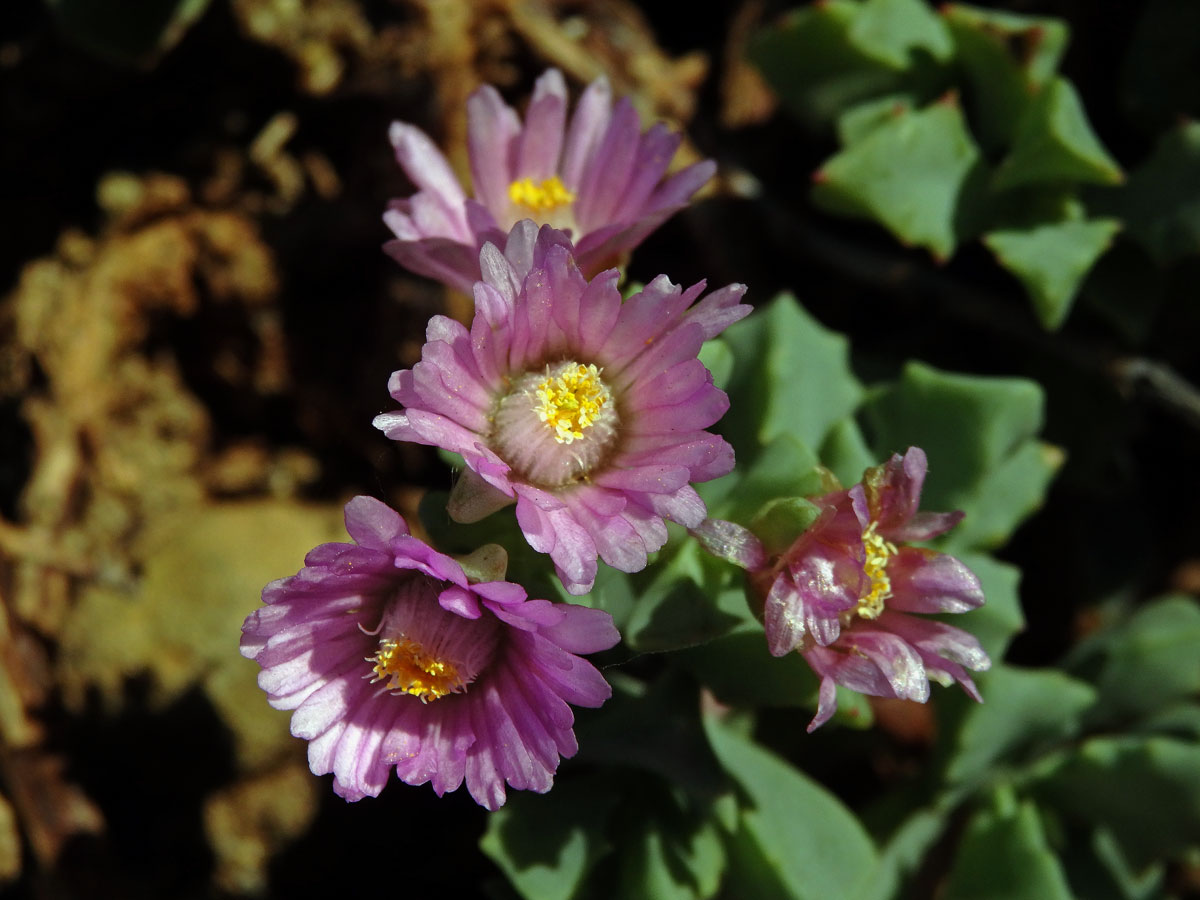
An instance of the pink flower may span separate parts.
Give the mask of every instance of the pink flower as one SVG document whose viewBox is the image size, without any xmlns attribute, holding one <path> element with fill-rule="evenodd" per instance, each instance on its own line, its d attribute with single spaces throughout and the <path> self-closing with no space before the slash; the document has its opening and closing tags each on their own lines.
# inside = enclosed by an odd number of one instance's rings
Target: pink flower
<svg viewBox="0 0 1200 900">
<path fill-rule="evenodd" d="M 567 90 L 561 73 L 551 68 L 538 79 L 523 122 L 492 86 L 483 86 L 468 99 L 468 146 L 475 197 L 469 199 L 437 146 L 418 128 L 398 121 L 389 132 L 398 162 L 419 190 L 409 198 L 393 201 L 383 219 L 397 237 L 383 248 L 404 267 L 468 293 L 480 276 L 478 253 L 486 241 L 501 245 L 514 223 L 526 217 L 568 232 L 575 244 L 577 265 L 589 276 L 614 263 L 683 206 L 717 169 L 713 161 L 703 161 L 663 178 L 681 139 L 661 123 L 642 133 L 638 115 L 626 97 L 613 106 L 608 81 L 601 76 L 586 89 L 567 124 Z"/>
<path fill-rule="evenodd" d="M 704 520 L 706 507 L 690 484 L 723 476 L 733 468 L 733 449 L 721 438 L 704 431 L 723 415 L 729 403 L 697 356 L 703 342 L 751 311 L 739 302 L 745 286 L 726 286 L 697 303 L 705 283 L 683 290 L 662 275 L 622 304 L 615 269 L 587 281 L 579 270 L 564 234 L 526 220 L 513 227 L 504 254 L 488 243 L 479 256 L 484 279 L 475 285 L 475 317 L 470 330 L 440 315 L 430 321 L 420 363 L 393 374 L 388 389 L 404 410 L 376 416 L 375 423 L 388 437 L 442 447 L 463 455 L 467 466 L 451 494 L 450 513 L 458 521 L 474 521 L 515 500 L 517 521 L 532 547 L 551 556 L 564 586 L 572 593 L 586 593 L 595 579 L 598 557 L 623 572 L 639 571 L 667 538 L 664 518 L 692 527 Z"/>
<path fill-rule="evenodd" d="M 821 679 L 818 711 L 808 727 L 810 732 L 826 722 L 836 709 L 836 684 L 873 696 L 927 701 L 931 679 L 947 685 L 956 681 L 977 701 L 981 699 L 966 669 L 985 671 L 991 662 L 977 640 L 964 630 L 913 614 L 962 613 L 983 605 L 984 597 L 978 578 L 960 561 L 944 553 L 905 544 L 909 541 L 925 541 L 951 530 L 963 513 L 917 513 L 927 463 L 924 451 L 915 447 L 864 473 L 863 483 L 816 498 L 820 517 L 778 556 L 769 559 L 760 542 L 743 528 L 713 519 L 695 531 L 711 551 L 750 570 L 751 591 L 762 601 L 768 648 L 775 657 L 798 650 Z"/>
<path fill-rule="evenodd" d="M 609 648 L 620 639 L 607 612 L 528 598 L 520 586 L 504 581 L 470 583 L 461 565 L 410 535 L 402 517 L 376 499 L 356 497 L 345 506 L 346 526 L 355 543 L 329 543 L 310 551 L 299 574 L 270 583 L 263 591 L 264 605 L 245 620 L 240 652 L 263 666 L 258 680 L 273 707 L 293 710 L 291 734 L 309 741 L 309 765 L 315 774 L 334 773 L 334 790 L 349 801 L 379 795 L 393 766 L 399 778 L 415 786 L 429 781 L 439 796 L 464 782 L 477 803 L 494 810 L 505 802 L 505 788 L 549 791 L 560 758 L 577 750 L 570 704 L 598 708 L 612 693 L 598 670 L 577 655 Z"/>
</svg>

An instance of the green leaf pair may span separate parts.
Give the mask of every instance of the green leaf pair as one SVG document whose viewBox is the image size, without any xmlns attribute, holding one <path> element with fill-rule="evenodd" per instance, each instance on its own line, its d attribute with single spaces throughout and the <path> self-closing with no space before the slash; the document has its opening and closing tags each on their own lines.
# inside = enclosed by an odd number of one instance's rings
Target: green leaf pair
<svg viewBox="0 0 1200 900">
<path fill-rule="evenodd" d="M 1078 196 L 1081 186 L 1121 184 L 1124 174 L 1095 135 L 1074 86 L 1055 74 L 1067 41 L 1064 22 L 951 4 L 936 11 L 920 0 L 843 0 L 804 8 L 759 38 L 750 53 L 789 107 L 812 126 L 836 125 L 842 147 L 814 176 L 813 202 L 832 213 L 877 221 L 905 245 L 927 248 L 939 261 L 951 258 L 960 244 L 978 236 L 1025 288 L 1044 327 L 1057 328 L 1064 320 L 1082 283 L 1121 226 L 1117 219 L 1089 219 Z M 1064 190 L 1072 202 L 1059 203 Z"/>
</svg>

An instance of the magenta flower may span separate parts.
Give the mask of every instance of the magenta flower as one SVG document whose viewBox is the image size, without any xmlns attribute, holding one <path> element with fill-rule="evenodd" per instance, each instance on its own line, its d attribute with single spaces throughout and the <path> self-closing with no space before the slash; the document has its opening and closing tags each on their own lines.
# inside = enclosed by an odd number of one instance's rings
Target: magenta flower
<svg viewBox="0 0 1200 900">
<path fill-rule="evenodd" d="M 660 123 L 642 134 L 639 117 L 627 97 L 613 106 L 610 86 L 603 76 L 588 86 L 567 123 L 567 90 L 561 73 L 551 68 L 538 79 L 523 122 L 491 86 L 482 86 L 468 100 L 468 147 L 475 197 L 470 200 L 439 149 L 420 129 L 398 121 L 389 132 L 398 162 L 419 190 L 409 198 L 393 201 L 383 219 L 397 237 L 383 248 L 404 267 L 468 293 L 480 278 L 479 251 L 486 241 L 501 245 L 514 223 L 527 217 L 567 232 L 576 245 L 576 262 L 589 278 L 633 248 L 686 203 L 717 170 L 708 159 L 663 178 L 682 138 Z"/>
<path fill-rule="evenodd" d="M 947 685 L 956 681 L 976 700 L 982 699 L 966 670 L 985 671 L 991 662 L 976 639 L 961 629 L 912 614 L 961 613 L 982 605 L 985 599 L 978 578 L 960 561 L 944 553 L 904 544 L 908 541 L 927 540 L 949 531 L 962 519 L 962 513 L 917 513 L 927 463 L 924 451 L 915 447 L 864 473 L 863 483 L 816 498 L 822 514 L 784 553 L 751 572 L 750 579 L 756 594 L 764 600 L 763 612 L 769 651 L 777 657 L 798 650 L 821 679 L 818 712 L 807 728 L 810 732 L 826 722 L 836 709 L 836 684 L 870 695 L 927 701 L 931 679 Z"/>
<path fill-rule="evenodd" d="M 612 693 L 599 671 L 577 655 L 611 648 L 620 638 L 607 612 L 528 598 L 522 587 L 502 580 L 470 584 L 461 565 L 410 535 L 401 516 L 376 499 L 356 496 L 345 508 L 346 527 L 356 543 L 329 543 L 310 551 L 299 574 L 270 583 L 262 592 L 265 605 L 245 619 L 240 652 L 263 666 L 258 680 L 275 708 L 292 709 L 291 734 L 309 741 L 309 763 L 314 774 L 334 773 L 334 790 L 349 801 L 379 795 L 393 766 L 400 779 L 415 786 L 429 781 L 439 796 L 464 782 L 479 804 L 494 810 L 505 802 L 505 788 L 549 791 L 560 759 L 576 752 L 571 705 L 599 707 Z"/>
<path fill-rule="evenodd" d="M 751 311 L 739 302 L 745 286 L 731 284 L 696 303 L 705 283 L 682 290 L 662 275 L 623 304 L 617 288 L 617 271 L 609 270 L 588 283 L 575 263 L 569 243 L 561 233 L 526 220 L 513 227 L 504 254 L 488 243 L 479 256 L 484 279 L 475 285 L 475 317 L 470 330 L 441 315 L 430 320 L 420 363 L 392 375 L 388 390 L 405 409 L 376 417 L 375 425 L 391 438 L 438 446 L 462 454 L 467 466 L 451 494 L 450 513 L 458 521 L 474 521 L 515 500 L 517 521 L 533 548 L 550 555 L 567 590 L 578 595 L 591 589 L 599 558 L 621 571 L 637 572 L 667 539 L 664 518 L 692 527 L 704 520 L 706 507 L 690 484 L 723 476 L 733 468 L 733 449 L 721 438 L 704 431 L 723 415 L 729 403 L 697 356 L 703 342 Z"/>
</svg>

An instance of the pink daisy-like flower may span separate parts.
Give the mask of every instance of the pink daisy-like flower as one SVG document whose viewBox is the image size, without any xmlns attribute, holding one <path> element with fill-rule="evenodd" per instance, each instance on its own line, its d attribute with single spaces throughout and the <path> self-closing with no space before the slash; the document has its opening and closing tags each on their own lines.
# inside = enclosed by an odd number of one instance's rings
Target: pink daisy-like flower
<svg viewBox="0 0 1200 900">
<path fill-rule="evenodd" d="M 492 810 L 505 803 L 505 787 L 546 792 L 561 759 L 577 752 L 570 704 L 598 708 L 612 693 L 599 671 L 577 655 L 611 648 L 620 638 L 607 612 L 528 598 L 520 586 L 504 581 L 470 583 L 461 565 L 410 535 L 402 516 L 370 497 L 355 497 L 345 508 L 346 528 L 356 543 L 329 543 L 310 551 L 299 574 L 270 583 L 262 592 L 265 605 L 245 619 L 240 652 L 263 666 L 258 680 L 275 708 L 292 709 L 291 734 L 309 741 L 308 756 L 314 774 L 334 773 L 334 790 L 349 801 L 379 795 L 393 766 L 400 779 L 415 786 L 429 781 L 439 796 L 464 782 L 475 801 Z"/>
<path fill-rule="evenodd" d="M 383 248 L 404 267 L 468 293 L 479 278 L 479 252 L 485 242 L 500 244 L 516 221 L 529 217 L 567 232 L 575 243 L 577 263 L 589 276 L 614 263 L 683 206 L 717 169 L 709 159 L 692 165 L 671 176 L 663 178 L 682 138 L 660 123 L 642 134 L 639 117 L 627 97 L 613 105 L 609 83 L 603 76 L 587 87 L 567 122 L 567 89 L 561 73 L 551 68 L 538 79 L 523 122 L 492 86 L 482 86 L 468 100 L 468 147 L 475 198 L 469 198 L 437 146 L 419 128 L 397 121 L 389 134 L 399 163 L 419 191 L 408 198 L 393 201 L 383 219 L 397 237 Z"/>
<path fill-rule="evenodd" d="M 925 451 L 913 446 L 902 456 L 896 454 L 885 464 L 867 470 L 860 484 L 813 499 L 821 511 L 818 519 L 778 556 L 771 558 L 750 531 L 713 519 L 697 528 L 697 536 L 715 553 L 750 570 L 749 579 L 753 593 L 762 600 L 768 648 L 775 657 L 798 650 L 821 679 L 818 710 L 808 727 L 810 732 L 826 722 L 835 711 L 837 683 L 864 694 L 926 702 L 931 679 L 947 685 L 956 681 L 977 701 L 982 699 L 966 670 L 983 671 L 991 662 L 975 637 L 964 630 L 913 614 L 962 613 L 983 605 L 984 597 L 979 580 L 962 562 L 947 554 L 905 544 L 909 541 L 925 541 L 947 532 L 961 520 L 963 513 L 917 513 L 927 466 Z"/>
<path fill-rule="evenodd" d="M 392 375 L 388 390 L 405 409 L 375 417 L 375 425 L 391 438 L 438 446 L 462 454 L 467 465 L 451 495 L 450 514 L 460 521 L 474 521 L 515 500 L 517 521 L 533 548 L 550 555 L 567 590 L 578 595 L 591 589 L 600 559 L 623 572 L 639 571 L 668 538 L 664 518 L 692 528 L 705 518 L 706 507 L 691 485 L 727 474 L 734 465 L 732 448 L 721 438 L 704 431 L 725 413 L 729 400 L 697 357 L 703 342 L 751 311 L 739 302 L 745 287 L 731 284 L 697 302 L 705 283 L 683 290 L 662 275 L 622 304 L 615 269 L 588 282 L 580 272 L 564 234 L 526 220 L 513 227 L 504 254 L 488 243 L 479 256 L 484 279 L 475 285 L 475 317 L 470 329 L 440 315 L 430 321 L 420 363 Z"/>
</svg>

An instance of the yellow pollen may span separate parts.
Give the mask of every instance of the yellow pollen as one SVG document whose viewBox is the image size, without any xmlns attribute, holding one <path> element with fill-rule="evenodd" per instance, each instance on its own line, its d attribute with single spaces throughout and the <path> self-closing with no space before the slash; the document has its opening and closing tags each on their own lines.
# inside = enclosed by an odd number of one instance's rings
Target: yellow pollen
<svg viewBox="0 0 1200 900">
<path fill-rule="evenodd" d="M 372 683 L 388 680 L 387 688 L 394 694 L 405 693 L 418 697 L 423 703 L 441 698 L 449 694 L 462 692 L 466 687 L 453 664 L 430 655 L 417 643 L 406 637 L 398 640 L 383 639 L 375 656 L 366 658 L 368 662 L 374 662 L 375 677 L 371 679 Z"/>
<path fill-rule="evenodd" d="M 535 213 L 542 213 L 551 211 L 574 201 L 575 195 L 566 187 L 557 175 L 544 180 L 538 185 L 529 177 L 512 182 L 509 188 L 509 196 L 512 203 Z"/>
<path fill-rule="evenodd" d="M 865 554 L 864 573 L 870 580 L 870 589 L 859 601 L 854 611 L 856 615 L 869 620 L 877 618 L 884 610 L 886 600 L 892 596 L 891 582 L 886 570 L 889 559 L 898 552 L 896 546 L 876 533 L 876 523 L 872 521 L 862 535 Z"/>
<path fill-rule="evenodd" d="M 611 395 L 599 377 L 601 371 L 593 364 L 585 365 L 577 364 L 569 367 L 556 377 L 548 377 L 537 387 L 536 394 L 540 404 L 534 409 L 540 420 L 550 426 L 557 442 L 568 444 L 584 437 L 583 430 L 594 424 L 603 409 L 611 403 Z"/>
</svg>

